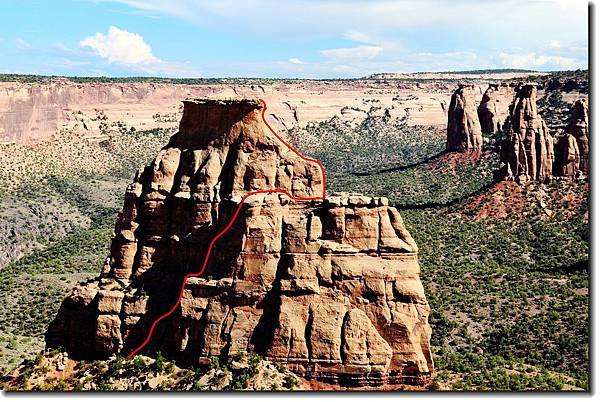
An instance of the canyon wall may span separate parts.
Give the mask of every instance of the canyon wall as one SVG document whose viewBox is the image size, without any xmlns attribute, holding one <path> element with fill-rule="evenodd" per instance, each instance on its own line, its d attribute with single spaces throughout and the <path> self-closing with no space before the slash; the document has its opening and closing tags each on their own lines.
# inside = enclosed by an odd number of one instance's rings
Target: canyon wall
<svg viewBox="0 0 600 402">
<path fill-rule="evenodd" d="M 368 114 L 397 117 L 406 117 L 409 125 L 445 125 L 446 116 L 444 107 L 452 87 L 448 84 L 439 83 L 423 84 L 399 82 L 351 81 L 318 81 L 304 80 L 252 82 L 247 81 L 197 84 L 153 83 L 78 83 L 65 79 L 56 79 L 48 83 L 30 83 L 0 82 L 0 142 L 11 142 L 33 144 L 49 138 L 62 128 L 74 128 L 83 136 L 99 136 L 101 119 L 106 116 L 106 124 L 122 122 L 139 130 L 158 128 L 175 128 L 181 117 L 181 99 L 199 97 L 206 97 L 226 99 L 232 97 L 263 98 L 269 103 L 269 120 L 280 129 L 287 129 L 314 121 L 324 121 L 336 116 L 351 123 L 364 119 Z"/>
</svg>

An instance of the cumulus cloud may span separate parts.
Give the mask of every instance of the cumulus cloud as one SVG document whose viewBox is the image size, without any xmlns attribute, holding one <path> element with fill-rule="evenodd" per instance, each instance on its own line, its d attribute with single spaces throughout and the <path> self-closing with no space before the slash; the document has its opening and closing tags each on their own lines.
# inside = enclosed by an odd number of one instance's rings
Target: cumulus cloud
<svg viewBox="0 0 600 402">
<path fill-rule="evenodd" d="M 299 58 L 294 57 L 287 60 L 289 61 L 287 62 L 298 65 L 306 64 L 305 62 L 299 59 Z"/>
<path fill-rule="evenodd" d="M 80 41 L 79 45 L 84 48 L 88 48 L 101 57 L 111 63 L 116 63 L 129 65 L 146 64 L 154 64 L 162 61 L 153 55 L 150 45 L 146 43 L 144 39 L 141 35 L 124 30 L 114 26 L 109 26 L 107 34 L 99 32 Z"/>
<path fill-rule="evenodd" d="M 92 54 L 102 59 L 109 65 L 114 66 L 126 71 L 134 71 L 152 75 L 176 77 L 201 77 L 200 72 L 192 64 L 185 62 L 172 62 L 162 60 L 152 53 L 152 48 L 141 35 L 111 25 L 106 33 L 98 32 L 91 36 L 85 38 L 79 42 L 80 49 L 91 50 Z M 60 44 L 53 47 L 58 51 L 64 53 L 78 53 Z M 83 55 L 77 56 L 86 57 L 85 51 Z M 87 53 L 88 58 L 91 53 Z"/>
<path fill-rule="evenodd" d="M 322 50 L 321 53 L 325 56 L 332 59 L 347 60 L 359 60 L 372 59 L 378 56 L 382 52 L 383 48 L 379 46 L 355 46 L 357 47 L 343 48 L 338 48 Z"/>
</svg>

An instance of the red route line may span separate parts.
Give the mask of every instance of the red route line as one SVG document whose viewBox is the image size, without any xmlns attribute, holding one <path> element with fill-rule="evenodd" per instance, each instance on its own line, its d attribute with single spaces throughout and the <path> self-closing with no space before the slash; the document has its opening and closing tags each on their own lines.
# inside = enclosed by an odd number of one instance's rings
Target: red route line
<svg viewBox="0 0 600 402">
<path fill-rule="evenodd" d="M 321 197 L 295 197 L 286 190 L 278 189 L 273 189 L 257 190 L 246 193 L 241 199 L 235 212 L 225 228 L 212 239 L 207 250 L 203 264 L 200 270 L 195 273 L 189 273 L 184 276 L 179 296 L 177 300 L 170 310 L 157 318 L 153 323 L 145 340 L 127 356 L 128 360 L 142 350 L 150 341 L 153 333 L 159 322 L 168 317 L 179 307 L 183 296 L 187 280 L 192 277 L 196 277 L 202 275 L 206 269 L 208 264 L 212 249 L 216 242 L 231 228 L 240 212 L 246 200 L 253 195 L 278 193 L 286 195 L 290 199 L 297 201 L 323 200 L 326 195 L 326 181 L 325 170 L 321 162 L 315 159 L 308 158 L 304 156 L 288 143 L 279 136 L 268 123 L 265 118 L 265 113 L 267 109 L 266 103 L 263 99 L 259 99 L 263 106 L 261 117 L 263 121 L 274 136 L 284 144 L 293 152 L 303 160 L 318 164 L 322 174 L 323 180 L 323 189 Z"/>
</svg>

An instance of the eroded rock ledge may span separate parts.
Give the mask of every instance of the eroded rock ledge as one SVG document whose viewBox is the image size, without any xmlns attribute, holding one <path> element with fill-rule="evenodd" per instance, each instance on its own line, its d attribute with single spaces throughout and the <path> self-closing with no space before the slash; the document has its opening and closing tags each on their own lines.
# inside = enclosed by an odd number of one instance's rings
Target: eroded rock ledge
<svg viewBox="0 0 600 402">
<path fill-rule="evenodd" d="M 376 385 L 388 383 L 426 384 L 433 369 L 429 343 L 428 306 L 420 280 L 416 245 L 395 208 L 389 206 L 386 199 L 339 192 L 321 201 L 294 201 L 281 194 L 260 194 L 248 198 L 233 225 L 214 246 L 205 274 L 187 279 L 179 308 L 158 325 L 144 354 L 159 351 L 188 366 L 206 364 L 211 356 L 231 357 L 242 351 L 255 352 L 285 365 L 305 377 L 353 385 Z M 325 184 L 318 164 L 300 158 L 272 135 L 260 119 L 261 104 L 254 101 L 225 101 L 195 100 L 186 102 L 179 130 L 151 164 L 139 171 L 126 193 L 123 210 L 117 222 L 111 252 L 98 279 L 80 284 L 64 302 L 46 335 L 48 347 L 64 346 L 70 355 L 95 358 L 133 351 L 146 338 L 150 325 L 177 302 L 183 277 L 200 269 L 210 240 L 228 224 L 243 195 L 258 189 L 284 189 L 297 197 L 319 197 Z"/>
</svg>

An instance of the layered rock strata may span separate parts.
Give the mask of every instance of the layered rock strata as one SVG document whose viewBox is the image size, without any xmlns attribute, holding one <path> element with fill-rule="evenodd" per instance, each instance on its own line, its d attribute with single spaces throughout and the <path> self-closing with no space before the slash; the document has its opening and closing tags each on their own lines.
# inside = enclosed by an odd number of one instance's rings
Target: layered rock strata
<svg viewBox="0 0 600 402">
<path fill-rule="evenodd" d="M 523 183 L 532 180 L 544 181 L 551 178 L 554 158 L 554 142 L 543 119 L 538 115 L 536 102 L 537 98 L 537 89 L 535 84 L 523 84 L 516 88 L 517 93 L 511 109 L 510 120 L 511 124 L 506 138 L 502 146 L 502 157 L 503 165 L 500 171 L 500 176 L 505 179 L 513 179 Z"/>
<path fill-rule="evenodd" d="M 476 102 L 476 91 L 474 85 L 459 84 L 458 89 L 453 93 L 448 110 L 447 139 L 446 151 L 460 151 L 477 150 L 481 149 L 483 142 L 480 123 L 478 118 Z"/>
<path fill-rule="evenodd" d="M 490 84 L 488 88 L 485 92 L 479 105 L 477 111 L 482 132 L 489 134 L 494 134 L 501 133 L 509 115 L 510 106 L 513 100 L 515 93 L 514 88 L 504 84 Z"/>
<path fill-rule="evenodd" d="M 212 238 L 233 222 L 212 249 L 206 271 L 200 276 L 187 278 L 177 309 L 157 325 L 143 354 L 160 352 L 188 365 L 205 365 L 213 355 L 225 359 L 242 352 L 259 353 L 306 377 L 352 385 L 376 385 L 394 383 L 425 384 L 433 370 L 429 341 L 428 306 L 420 280 L 416 245 L 396 209 L 389 206 L 386 199 L 345 193 L 335 194 L 319 200 L 325 184 L 319 166 L 298 156 L 271 134 L 260 118 L 262 104 L 252 101 L 220 101 L 198 100 L 186 102 L 179 130 L 151 164 L 139 171 L 126 193 L 123 210 L 117 222 L 111 252 L 98 279 L 79 285 L 63 303 L 46 336 L 48 347 L 64 346 L 70 354 L 80 357 L 100 357 L 115 353 L 129 353 L 144 341 L 152 324 L 178 301 L 184 275 L 199 271 Z M 236 220 L 231 219 L 243 196 L 252 190 L 283 189 L 295 197 L 318 199 L 302 202 L 277 193 L 252 195 L 245 201 Z"/>
</svg>

